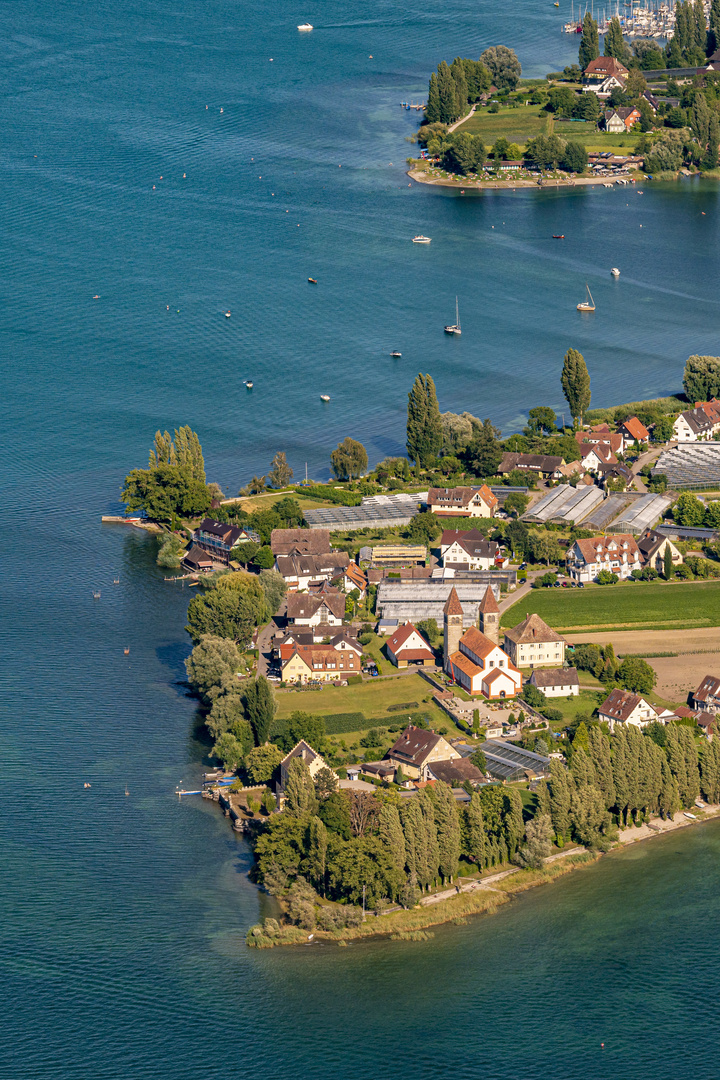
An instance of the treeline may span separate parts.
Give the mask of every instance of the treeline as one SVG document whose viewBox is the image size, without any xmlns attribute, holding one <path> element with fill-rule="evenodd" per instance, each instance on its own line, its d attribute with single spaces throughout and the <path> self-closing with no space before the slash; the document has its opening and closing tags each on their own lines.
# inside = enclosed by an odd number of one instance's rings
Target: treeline
<svg viewBox="0 0 720 1080">
<path fill-rule="evenodd" d="M 682 724 L 651 724 L 642 731 L 631 725 L 617 725 L 611 737 L 598 724 L 578 725 L 572 744 L 569 770 L 553 758 L 550 779 L 539 786 L 538 797 L 540 812 L 549 814 L 556 838 L 561 843 L 571 839 L 589 846 L 606 848 L 611 840 L 613 825 L 639 824 L 655 815 L 671 816 L 682 809 L 691 807 L 701 794 L 711 803 L 720 802 L 720 741 L 703 742 L 701 755 L 691 728 Z"/>
<path fill-rule="evenodd" d="M 365 886 L 365 900 L 369 909 L 393 900 L 408 908 L 418 901 L 422 893 L 441 883 L 451 883 L 458 873 L 461 858 L 483 869 L 516 858 L 522 865 L 538 865 L 549 850 L 550 821 L 542 823 L 539 846 L 536 823 L 527 836 L 519 790 L 490 784 L 473 793 L 467 807 L 460 808 L 448 785 L 439 782 L 402 801 L 396 791 L 360 792 L 339 790 L 330 770 L 321 770 L 313 784 L 306 764 L 298 757 L 290 762 L 285 793 L 287 801 L 284 812 L 259 825 L 254 845 L 256 879 L 277 895 L 287 896 L 295 879 L 304 878 L 322 897 L 350 904 L 361 903 Z M 304 926 L 311 929 L 318 914 L 306 908 Z"/>
<path fill-rule="evenodd" d="M 633 67 L 649 70 L 660 70 L 667 68 L 700 67 L 720 46 L 720 0 L 711 0 L 709 22 L 705 15 L 703 0 L 676 0 L 675 9 L 676 19 L 674 36 L 668 40 L 663 50 L 653 39 L 639 39 L 630 44 L 625 40 L 619 19 L 615 16 L 611 19 L 608 30 L 604 37 L 604 55 L 613 57 L 629 69 Z M 579 66 L 583 71 L 591 61 L 600 55 L 598 27 L 590 12 L 586 12 L 583 21 L 583 29 L 579 47 Z"/>
<path fill-rule="evenodd" d="M 444 60 L 438 66 L 437 72 L 432 74 L 430 78 L 425 114 L 427 123 L 451 124 L 467 111 L 467 106 L 480 100 L 483 94 L 488 93 L 494 82 L 497 89 L 513 89 L 518 83 L 521 72 L 521 66 L 514 51 L 503 46 L 488 48 L 477 61 L 456 57 L 449 66 Z"/>
</svg>

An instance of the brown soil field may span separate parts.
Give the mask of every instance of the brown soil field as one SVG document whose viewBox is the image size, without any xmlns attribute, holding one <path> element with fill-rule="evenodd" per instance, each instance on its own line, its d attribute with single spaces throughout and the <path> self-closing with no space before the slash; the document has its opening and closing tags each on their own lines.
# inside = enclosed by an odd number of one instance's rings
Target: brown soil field
<svg viewBox="0 0 720 1080">
<path fill-rule="evenodd" d="M 626 631 L 608 634 L 596 633 L 578 635 L 578 639 L 588 643 L 605 644 L 610 641 L 618 655 L 632 654 L 648 656 L 648 661 L 657 673 L 658 681 L 655 691 L 660 697 L 678 704 L 685 704 L 688 692 L 695 689 L 706 674 L 720 674 L 720 646 L 720 627 L 690 630 L 662 631 Z M 672 657 L 653 657 L 647 654 L 675 651 L 680 655 Z"/>
</svg>

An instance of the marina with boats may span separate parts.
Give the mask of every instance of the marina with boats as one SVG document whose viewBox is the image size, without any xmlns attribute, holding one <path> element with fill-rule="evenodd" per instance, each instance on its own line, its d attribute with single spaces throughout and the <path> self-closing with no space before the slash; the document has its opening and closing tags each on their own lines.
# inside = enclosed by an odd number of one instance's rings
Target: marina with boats
<svg viewBox="0 0 720 1080">
<path fill-rule="evenodd" d="M 644 4 L 639 0 L 621 4 L 616 0 L 614 8 L 610 5 L 595 12 L 593 3 L 578 4 L 578 12 L 575 16 L 574 1 L 571 5 L 571 20 L 563 25 L 562 32 L 570 34 L 582 34 L 582 20 L 589 11 L 597 21 L 599 36 L 607 33 L 611 18 L 618 18 L 624 34 L 640 38 L 654 38 L 668 40 L 674 35 L 676 18 L 674 5 L 662 3 L 652 5 Z"/>
</svg>

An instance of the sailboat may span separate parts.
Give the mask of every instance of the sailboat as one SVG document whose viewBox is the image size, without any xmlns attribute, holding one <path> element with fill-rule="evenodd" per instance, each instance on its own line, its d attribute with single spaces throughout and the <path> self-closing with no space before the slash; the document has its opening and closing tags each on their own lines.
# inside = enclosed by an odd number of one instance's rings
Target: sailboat
<svg viewBox="0 0 720 1080">
<path fill-rule="evenodd" d="M 458 304 L 458 299 L 456 295 L 456 320 L 455 324 L 450 325 L 446 325 L 444 328 L 445 333 L 452 334 L 461 335 L 461 327 L 459 319 Z"/>
<path fill-rule="evenodd" d="M 577 304 L 577 310 L 584 312 L 595 311 L 595 304 L 588 286 L 586 282 L 587 298 L 584 302 Z"/>
</svg>

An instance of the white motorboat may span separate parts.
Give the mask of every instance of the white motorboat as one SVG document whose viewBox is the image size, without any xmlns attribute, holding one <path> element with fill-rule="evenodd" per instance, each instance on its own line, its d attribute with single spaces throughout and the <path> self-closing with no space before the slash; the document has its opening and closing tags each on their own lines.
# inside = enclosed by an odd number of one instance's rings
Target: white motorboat
<svg viewBox="0 0 720 1080">
<path fill-rule="evenodd" d="M 229 310 L 225 312 L 225 316 L 226 318 L 230 318 L 231 317 L 231 313 Z"/>
<path fill-rule="evenodd" d="M 399 351 L 391 351 L 390 356 L 394 358 L 398 358 L 402 357 L 402 353 Z"/>
<path fill-rule="evenodd" d="M 252 389 L 254 384 L 251 380 L 245 380 L 245 384 L 247 389 L 250 390 Z"/>
<path fill-rule="evenodd" d="M 326 394 L 321 394 L 320 397 L 323 402 L 329 402 L 330 400 L 330 396 Z"/>
<path fill-rule="evenodd" d="M 304 32 L 308 32 L 313 30 L 313 25 L 308 23 L 300 24 L 297 27 L 298 30 Z"/>
<path fill-rule="evenodd" d="M 431 238 L 426 237 L 422 235 L 416 235 L 411 242 L 415 243 L 428 244 L 431 242 Z"/>
<path fill-rule="evenodd" d="M 611 269 L 611 275 L 616 278 L 620 277 L 620 270 L 615 267 Z"/>
<path fill-rule="evenodd" d="M 455 324 L 444 325 L 444 332 L 448 334 L 461 335 L 461 327 L 459 318 L 458 299 L 456 295 L 456 320 Z"/>
</svg>

